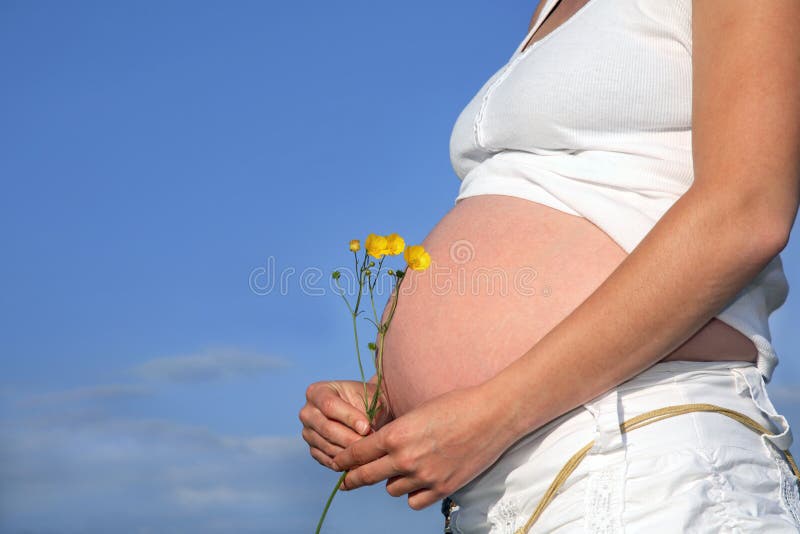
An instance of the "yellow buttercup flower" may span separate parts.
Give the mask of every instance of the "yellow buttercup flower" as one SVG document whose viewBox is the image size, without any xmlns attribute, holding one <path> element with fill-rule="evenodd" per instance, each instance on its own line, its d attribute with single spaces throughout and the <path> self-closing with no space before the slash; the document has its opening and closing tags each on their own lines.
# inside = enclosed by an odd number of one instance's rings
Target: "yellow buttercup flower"
<svg viewBox="0 0 800 534">
<path fill-rule="evenodd" d="M 367 253 L 374 258 L 379 259 L 388 253 L 388 242 L 386 237 L 371 233 L 367 237 L 365 243 Z"/>
<path fill-rule="evenodd" d="M 419 271 L 423 271 L 429 267 L 431 262 L 430 256 L 421 245 L 414 245 L 406 248 L 404 254 L 404 258 L 411 269 Z"/>
<path fill-rule="evenodd" d="M 401 236 L 396 233 L 393 233 L 387 236 L 387 244 L 388 254 L 394 255 L 398 255 L 402 253 L 405 247 L 405 241 Z"/>
<path fill-rule="evenodd" d="M 349 250 L 353 252 L 357 252 L 360 248 L 360 242 L 358 239 L 354 239 L 349 242 Z"/>
</svg>

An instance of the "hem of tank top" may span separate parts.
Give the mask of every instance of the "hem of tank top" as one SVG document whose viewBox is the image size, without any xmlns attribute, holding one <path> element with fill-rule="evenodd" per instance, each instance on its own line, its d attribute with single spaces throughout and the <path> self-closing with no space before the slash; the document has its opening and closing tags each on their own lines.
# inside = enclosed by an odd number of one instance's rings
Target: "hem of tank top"
<svg viewBox="0 0 800 534">
<path fill-rule="evenodd" d="M 517 192 L 512 193 L 508 191 L 499 192 L 495 189 L 483 188 L 472 186 L 468 184 L 466 188 L 462 188 L 454 201 L 454 207 L 462 199 L 476 196 L 487 195 L 497 195 L 508 196 L 525 200 L 534 203 L 546 206 L 571 216 L 583 218 L 595 226 L 610 239 L 618 245 L 626 254 L 630 254 L 636 247 L 641 240 L 643 236 L 637 236 L 633 238 L 633 245 L 627 236 L 613 235 L 607 230 L 597 224 L 597 222 L 587 217 L 583 214 L 575 210 L 565 203 L 561 204 L 554 204 L 551 202 L 562 202 L 557 198 L 539 185 L 537 190 L 543 193 L 545 197 L 535 197 L 531 196 L 531 190 L 529 186 L 515 188 Z"/>
<path fill-rule="evenodd" d="M 466 198 L 487 195 L 493 195 L 506 196 L 523 199 L 533 203 L 540 204 L 551 208 L 572 216 L 584 218 L 584 216 L 558 200 L 542 189 L 531 190 L 528 185 L 524 188 L 516 188 L 512 187 L 502 190 L 468 185 L 465 189 L 461 190 L 454 200 L 454 206 L 460 200 Z M 532 194 L 534 191 L 539 191 L 539 194 Z"/>
</svg>

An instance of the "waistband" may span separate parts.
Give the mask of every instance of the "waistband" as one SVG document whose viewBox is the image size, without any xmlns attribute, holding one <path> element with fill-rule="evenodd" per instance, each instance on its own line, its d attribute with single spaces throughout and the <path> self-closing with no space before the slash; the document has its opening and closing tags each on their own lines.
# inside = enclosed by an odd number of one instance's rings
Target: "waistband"
<svg viewBox="0 0 800 534">
<path fill-rule="evenodd" d="M 663 362 L 659 362 L 613 388 L 617 394 L 626 397 L 642 392 L 654 391 L 662 386 L 671 386 L 675 384 L 686 384 L 698 380 L 706 380 L 710 377 L 730 377 L 732 369 L 756 369 L 753 363 L 742 361 L 704 361 L 671 360 Z M 599 401 L 607 392 L 579 407 L 552 420 L 525 436 L 509 448 L 510 451 L 519 448 L 558 427 L 560 432 L 567 432 L 586 424 L 587 411 L 597 419 L 600 411 Z M 618 409 L 614 416 L 618 423 L 622 422 L 621 415 Z M 767 395 L 759 395 L 760 399 Z M 750 380 L 756 382 L 755 377 Z M 740 386 L 739 391 L 744 392 Z"/>
<path fill-rule="evenodd" d="M 713 372 L 724 371 L 737 368 L 757 368 L 752 362 L 731 360 L 717 361 L 704 361 L 670 360 L 657 363 L 618 385 L 615 389 L 619 391 L 626 391 L 633 388 L 671 381 L 677 376 L 685 374 Z"/>
</svg>

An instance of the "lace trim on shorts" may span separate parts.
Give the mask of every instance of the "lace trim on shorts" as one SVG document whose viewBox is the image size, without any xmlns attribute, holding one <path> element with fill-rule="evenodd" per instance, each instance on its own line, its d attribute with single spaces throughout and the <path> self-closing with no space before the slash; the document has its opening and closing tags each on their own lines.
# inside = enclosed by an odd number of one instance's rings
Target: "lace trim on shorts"
<svg viewBox="0 0 800 534">
<path fill-rule="evenodd" d="M 594 444 L 583 460 L 588 463 L 588 470 L 584 520 L 584 532 L 595 534 L 616 534 L 624 532 L 622 516 L 625 502 L 624 491 L 627 472 L 627 448 L 624 443 L 620 427 L 621 416 L 617 389 L 615 388 L 584 405 L 595 418 L 596 426 Z"/>
</svg>

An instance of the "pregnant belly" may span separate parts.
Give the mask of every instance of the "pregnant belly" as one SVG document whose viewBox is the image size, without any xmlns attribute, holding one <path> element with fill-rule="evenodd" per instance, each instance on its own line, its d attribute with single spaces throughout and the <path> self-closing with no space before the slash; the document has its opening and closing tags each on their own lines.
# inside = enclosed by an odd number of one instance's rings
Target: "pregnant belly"
<svg viewBox="0 0 800 534">
<path fill-rule="evenodd" d="M 592 293 L 626 257 L 626 252 L 590 221 L 520 198 L 498 195 L 482 195 L 461 200 L 434 228 L 423 242 L 433 260 L 431 268 L 422 272 L 408 271 L 392 324 L 386 336 L 383 355 L 385 391 L 394 415 L 399 416 L 429 399 L 454 389 L 483 382 L 521 356 Z M 664 359 L 701 360 L 755 360 L 758 350 L 747 337 L 717 319 L 712 319 L 693 336 Z"/>
</svg>

